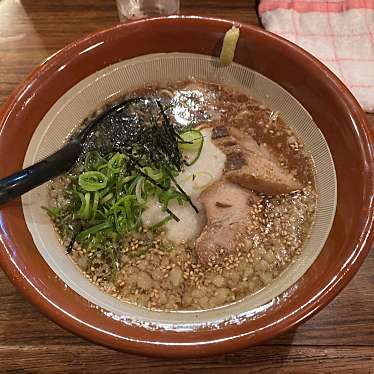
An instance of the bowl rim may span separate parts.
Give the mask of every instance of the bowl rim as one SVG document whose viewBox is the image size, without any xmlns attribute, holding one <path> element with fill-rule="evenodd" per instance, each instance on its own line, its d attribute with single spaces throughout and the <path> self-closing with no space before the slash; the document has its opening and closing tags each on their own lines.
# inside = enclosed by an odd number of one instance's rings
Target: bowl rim
<svg viewBox="0 0 374 374">
<path fill-rule="evenodd" d="M 209 336 L 193 344 L 181 344 L 177 347 L 173 345 L 173 349 L 164 350 L 156 347 L 158 343 L 132 342 L 127 340 L 111 339 L 103 331 L 99 331 L 92 326 L 86 324 L 72 315 L 68 316 L 68 311 L 62 311 L 42 294 L 28 279 L 23 272 L 12 259 L 12 253 L 16 251 L 3 228 L 0 216 L 0 264 L 4 271 L 15 286 L 40 310 L 51 319 L 63 327 L 92 341 L 117 349 L 154 356 L 175 357 L 191 357 L 202 356 L 232 351 L 269 339 L 269 333 L 255 334 L 241 334 L 218 340 L 212 340 Z M 233 21 L 217 18 L 194 16 L 173 16 L 147 19 L 117 25 L 91 34 L 69 44 L 46 59 L 24 79 L 13 92 L 0 111 L 0 137 L 8 117 L 12 112 L 14 106 L 22 97 L 27 89 L 43 72 L 59 64 L 60 58 L 71 53 L 82 51 L 93 42 L 99 40 L 105 35 L 143 25 L 162 24 L 177 22 L 198 22 L 220 24 L 225 27 L 236 24 L 250 32 L 262 34 L 272 42 L 291 50 L 301 56 L 304 60 L 318 67 L 339 92 L 350 110 L 355 116 L 360 125 L 357 129 L 363 142 L 362 155 L 365 161 L 370 165 L 374 165 L 374 137 L 368 126 L 366 115 L 354 97 L 339 79 L 324 65 L 311 55 L 294 44 L 276 35 L 256 27 Z M 352 250 L 352 254 L 345 264 L 344 268 L 340 268 L 333 280 L 319 293 L 318 297 L 294 312 L 279 319 L 272 327 L 271 338 L 296 326 L 309 318 L 326 305 L 344 288 L 359 268 L 370 249 L 371 244 L 374 238 L 374 206 L 373 202 L 374 188 L 374 173 L 371 168 L 365 179 L 366 194 L 365 201 L 368 206 L 368 214 L 361 226 L 363 233 Z"/>
</svg>

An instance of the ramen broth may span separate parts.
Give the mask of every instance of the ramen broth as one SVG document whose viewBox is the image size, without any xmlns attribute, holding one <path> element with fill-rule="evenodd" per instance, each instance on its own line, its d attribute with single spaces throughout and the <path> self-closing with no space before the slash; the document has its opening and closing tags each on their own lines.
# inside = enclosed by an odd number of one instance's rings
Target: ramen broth
<svg viewBox="0 0 374 374">
<path fill-rule="evenodd" d="M 126 113 L 110 117 L 96 133 L 76 167 L 68 173 L 51 182 L 49 213 L 68 254 L 90 281 L 102 290 L 123 301 L 156 310 L 197 310 L 213 308 L 237 301 L 251 295 L 272 283 L 301 253 L 313 222 L 317 195 L 315 189 L 312 161 L 295 133 L 282 119 L 282 114 L 271 110 L 244 93 L 229 87 L 197 81 L 185 81 L 159 86 L 145 87 L 126 96 L 151 98 L 135 112 L 130 105 Z M 152 122 L 150 129 L 161 140 L 135 141 L 130 145 L 116 134 L 104 128 L 118 122 L 128 125 Z M 161 131 L 166 131 L 165 140 L 171 144 L 163 149 Z M 99 111 L 81 125 L 98 115 Z"/>
</svg>

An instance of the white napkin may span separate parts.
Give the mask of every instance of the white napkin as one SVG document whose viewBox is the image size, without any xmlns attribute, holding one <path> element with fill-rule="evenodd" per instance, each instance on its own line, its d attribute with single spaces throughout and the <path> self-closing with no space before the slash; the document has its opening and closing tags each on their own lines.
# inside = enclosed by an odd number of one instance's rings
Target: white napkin
<svg viewBox="0 0 374 374">
<path fill-rule="evenodd" d="M 281 36 L 300 46 L 315 56 L 332 70 L 348 87 L 364 109 L 369 112 L 374 112 L 374 0 L 334 0 L 326 1 L 304 0 L 260 0 L 259 13 L 265 29 Z"/>
</svg>

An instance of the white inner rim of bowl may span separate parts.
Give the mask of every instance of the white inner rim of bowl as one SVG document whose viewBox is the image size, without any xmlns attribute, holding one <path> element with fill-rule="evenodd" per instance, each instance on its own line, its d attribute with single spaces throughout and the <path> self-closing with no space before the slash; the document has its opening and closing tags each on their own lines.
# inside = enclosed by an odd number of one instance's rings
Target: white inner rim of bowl
<svg viewBox="0 0 374 374">
<path fill-rule="evenodd" d="M 223 322 L 238 323 L 249 316 L 253 317 L 257 314 L 275 303 L 279 295 L 287 296 L 291 286 L 303 275 L 315 260 L 322 249 L 330 230 L 335 215 L 337 188 L 335 169 L 327 142 L 309 114 L 297 100 L 276 83 L 248 68 L 235 63 L 228 66 L 221 66 L 216 58 L 197 54 L 171 53 L 146 55 L 111 65 L 87 77 L 64 94 L 52 107 L 41 121 L 32 137 L 24 161 L 24 167 L 29 166 L 60 148 L 69 134 L 89 115 L 115 97 L 146 85 L 184 80 L 192 77 L 205 81 L 218 83 L 240 89 L 272 109 L 280 112 L 283 119 L 302 140 L 314 163 L 318 197 L 315 223 L 310 231 L 310 238 L 304 245 L 301 255 L 271 284 L 254 294 L 232 304 L 211 310 L 201 311 L 163 312 L 150 311 L 121 301 L 101 291 L 87 280 L 70 258 L 66 255 L 49 218 L 40 207 L 48 204 L 48 194 L 47 183 L 23 196 L 22 201 L 26 223 L 39 252 L 58 277 L 69 287 L 95 306 L 101 307 L 108 316 L 129 323 L 139 324 L 145 327 L 188 330 L 208 325 L 218 325 Z"/>
</svg>

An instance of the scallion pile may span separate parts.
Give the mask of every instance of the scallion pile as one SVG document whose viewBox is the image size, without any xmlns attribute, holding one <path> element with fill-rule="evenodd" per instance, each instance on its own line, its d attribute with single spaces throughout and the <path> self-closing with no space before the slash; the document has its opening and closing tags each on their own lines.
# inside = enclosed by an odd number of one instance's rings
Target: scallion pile
<svg viewBox="0 0 374 374">
<path fill-rule="evenodd" d="M 47 209 L 65 241 L 69 240 L 68 251 L 72 249 L 74 242 L 91 253 L 108 250 L 115 264 L 119 254 L 114 253 L 114 248 L 120 248 L 125 237 L 142 228 L 142 214 L 150 198 L 156 198 L 161 204 L 164 211 L 170 214 L 153 228 L 158 229 L 172 219 L 179 220 L 168 207 L 171 201 L 176 201 L 180 204 L 188 203 L 196 209 L 189 197 L 176 182 L 175 178 L 184 167 L 193 163 L 199 158 L 203 145 L 203 136 L 199 130 L 190 129 L 177 133 L 170 123 L 161 103 L 156 101 L 158 111 L 156 116 L 154 109 L 155 102 L 149 116 L 141 116 L 142 122 L 132 114 L 132 120 L 126 122 L 125 114 L 119 113 L 125 120 L 126 132 L 121 128 L 120 136 L 114 127 L 108 131 L 106 127 L 112 123 L 119 127 L 118 117 L 106 119 L 96 133 L 97 140 L 93 141 L 89 149 L 80 160 L 74 169 L 64 176 L 67 182 L 62 203 L 57 203 Z M 187 152 L 194 157 L 188 161 L 183 158 L 183 152 Z M 99 145 L 106 143 L 105 148 Z M 103 143 L 103 136 L 107 137 Z"/>
</svg>

